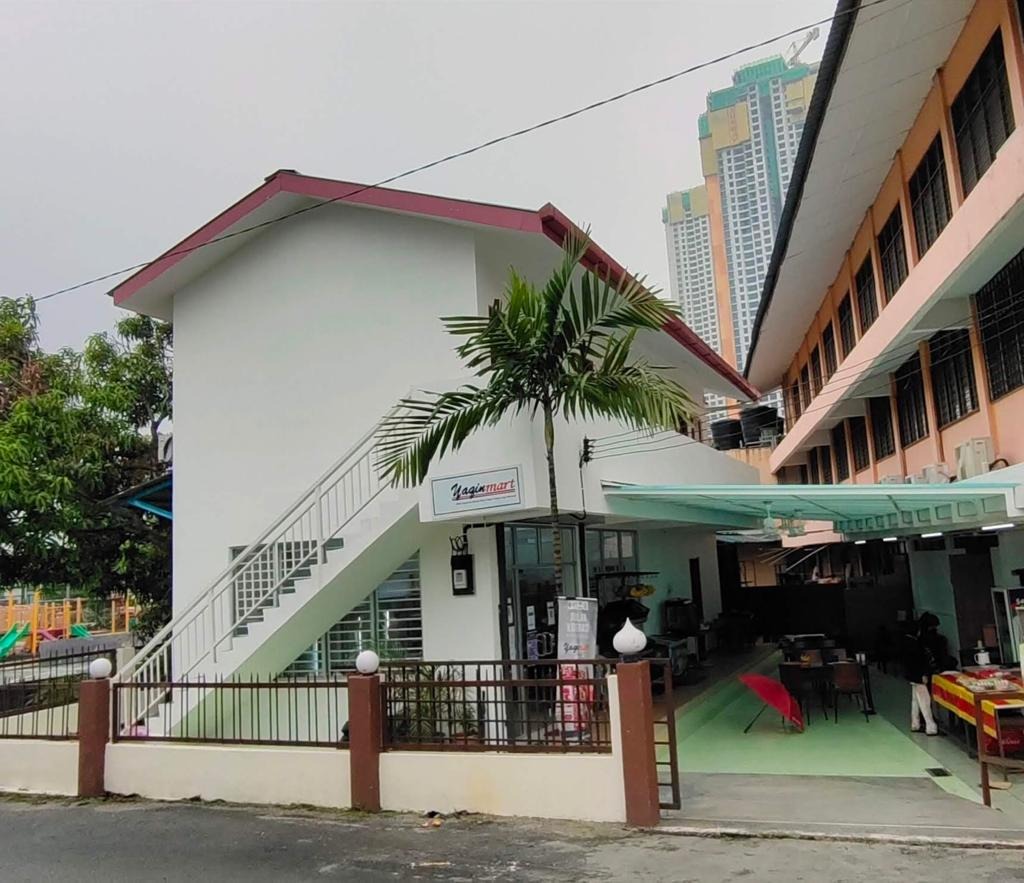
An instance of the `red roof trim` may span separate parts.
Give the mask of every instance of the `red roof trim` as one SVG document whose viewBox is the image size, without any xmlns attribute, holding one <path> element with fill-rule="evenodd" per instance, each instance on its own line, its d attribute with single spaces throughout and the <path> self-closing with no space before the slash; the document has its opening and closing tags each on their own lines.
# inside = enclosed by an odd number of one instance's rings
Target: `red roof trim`
<svg viewBox="0 0 1024 883">
<path fill-rule="evenodd" d="M 675 318 L 662 327 L 671 337 L 707 364 L 725 379 L 753 400 L 760 398 L 760 392 L 749 384 L 744 377 L 698 336 L 692 329 L 679 319 Z M 582 231 L 549 202 L 538 211 L 544 233 L 561 247 L 571 232 L 582 236 Z M 629 275 L 626 270 L 600 247 L 592 243 L 581 263 L 588 268 L 607 275 L 610 280 L 617 284 L 625 277 Z"/>
<path fill-rule="evenodd" d="M 111 293 L 116 305 L 123 305 L 133 296 L 198 248 L 223 235 L 248 215 L 279 193 L 294 193 L 326 201 L 339 201 L 479 225 L 532 233 L 542 233 L 561 247 L 570 233 L 582 234 L 581 230 L 549 202 L 537 211 L 376 187 L 363 189 L 366 185 L 302 175 L 288 171 L 277 171 L 263 184 L 113 289 Z M 734 369 L 681 320 L 675 319 L 664 325 L 664 330 L 681 345 L 707 364 L 732 385 L 753 399 L 759 398 L 759 393 Z M 581 262 L 586 267 L 605 275 L 616 283 L 628 275 L 624 268 L 596 244 L 592 244 Z"/>
</svg>

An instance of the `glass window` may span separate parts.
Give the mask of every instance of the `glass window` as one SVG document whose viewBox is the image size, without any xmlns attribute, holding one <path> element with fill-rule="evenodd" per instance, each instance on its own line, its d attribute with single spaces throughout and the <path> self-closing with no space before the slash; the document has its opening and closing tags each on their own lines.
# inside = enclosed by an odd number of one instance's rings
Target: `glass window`
<svg viewBox="0 0 1024 883">
<path fill-rule="evenodd" d="M 878 314 L 878 305 L 875 290 L 875 282 L 870 252 L 855 275 L 855 283 L 860 321 L 860 330 L 862 335 L 867 331 L 877 318 Z"/>
<path fill-rule="evenodd" d="M 845 359 L 856 345 L 856 337 L 854 325 L 854 320 L 850 296 L 848 293 L 838 305 L 838 314 L 842 355 Z"/>
<path fill-rule="evenodd" d="M 873 397 L 868 400 L 872 426 L 872 438 L 876 462 L 891 456 L 895 453 L 895 442 L 892 422 L 891 403 L 889 397 Z"/>
<path fill-rule="evenodd" d="M 866 419 L 862 417 L 852 417 L 850 421 L 850 436 L 854 471 L 859 472 L 869 467 L 870 463 L 870 453 L 868 445 L 868 437 Z"/>
<path fill-rule="evenodd" d="M 932 384 L 935 399 L 936 419 L 940 429 L 978 409 L 978 400 L 969 333 L 965 328 L 938 332 L 929 340 Z"/>
<path fill-rule="evenodd" d="M 1024 251 L 1021 251 L 975 295 L 979 328 L 987 371 L 991 398 L 996 399 L 1024 385 Z"/>
<path fill-rule="evenodd" d="M 895 371 L 896 401 L 901 446 L 905 448 L 926 436 L 929 430 L 928 425 L 920 356 L 916 354 Z"/>
<path fill-rule="evenodd" d="M 908 271 L 906 249 L 900 205 L 897 205 L 879 232 L 878 239 L 884 294 L 886 303 L 891 300 L 907 277 Z"/>
<path fill-rule="evenodd" d="M 969 194 L 983 174 L 993 162 L 997 151 L 1013 131 L 1015 125 L 1011 104 L 1001 31 L 997 30 L 950 107 L 964 193 Z"/>
<path fill-rule="evenodd" d="M 822 370 L 820 350 L 817 346 L 812 351 L 810 357 L 810 363 L 812 387 L 814 395 L 818 394 L 822 387 Z"/>
<path fill-rule="evenodd" d="M 819 484 L 821 481 L 818 458 L 818 450 L 813 448 L 809 452 L 808 458 L 809 466 L 809 480 L 811 484 Z"/>
<path fill-rule="evenodd" d="M 512 530 L 514 539 L 515 563 L 519 565 L 536 565 L 540 563 L 540 549 L 539 540 L 536 528 L 515 526 Z"/>
<path fill-rule="evenodd" d="M 841 423 L 833 428 L 831 434 L 832 446 L 836 462 L 836 467 L 837 481 L 842 482 L 850 477 L 850 467 L 847 444 L 845 424 Z"/>
<path fill-rule="evenodd" d="M 295 677 L 344 673 L 354 670 L 355 656 L 364 649 L 373 649 L 386 658 L 423 659 L 423 634 L 419 554 L 418 552 L 376 588 L 369 597 L 333 626 L 285 670 L 284 677 Z"/>
<path fill-rule="evenodd" d="M 951 208 L 944 154 L 941 137 L 937 135 L 908 182 L 918 255 L 923 256 L 935 241 L 950 219 Z"/>
<path fill-rule="evenodd" d="M 809 369 L 808 365 L 804 365 L 800 372 L 800 393 L 801 399 L 805 408 L 809 405 L 812 397 L 811 393 L 809 373 Z"/>
<path fill-rule="evenodd" d="M 830 485 L 833 481 L 833 475 L 831 453 L 829 446 L 818 447 L 819 458 L 822 478 L 822 482 Z"/>
<path fill-rule="evenodd" d="M 824 354 L 825 376 L 826 379 L 830 378 L 835 372 L 837 368 L 837 358 L 833 325 L 830 321 L 822 333 L 822 349 Z"/>
</svg>

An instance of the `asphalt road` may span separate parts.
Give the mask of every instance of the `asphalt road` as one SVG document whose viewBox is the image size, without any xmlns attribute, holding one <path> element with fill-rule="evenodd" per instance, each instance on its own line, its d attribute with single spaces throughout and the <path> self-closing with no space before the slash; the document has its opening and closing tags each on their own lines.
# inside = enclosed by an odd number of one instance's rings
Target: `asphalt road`
<svg viewBox="0 0 1024 883">
<path fill-rule="evenodd" d="M 469 817 L 444 819 L 439 827 L 425 826 L 422 818 L 398 815 L 370 817 L 341 813 L 123 801 L 81 803 L 27 799 L 0 800 L 0 879 L 6 883 L 47 883 L 51 881 L 204 881 L 260 883 L 321 880 L 366 881 L 420 880 L 475 881 L 733 881 L 926 881 L 963 877 L 974 882 L 1024 880 L 1024 852 L 1013 850 L 963 850 L 780 840 L 722 840 L 630 833 L 618 827 Z"/>
</svg>

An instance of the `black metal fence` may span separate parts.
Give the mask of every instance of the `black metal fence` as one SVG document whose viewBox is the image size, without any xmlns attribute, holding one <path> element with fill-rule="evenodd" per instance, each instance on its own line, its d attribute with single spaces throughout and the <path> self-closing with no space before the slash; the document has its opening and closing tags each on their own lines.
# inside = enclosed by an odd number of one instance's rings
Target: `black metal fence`
<svg viewBox="0 0 1024 883">
<path fill-rule="evenodd" d="M 607 677 L 614 672 L 615 660 L 535 660 L 448 662 L 402 661 L 381 664 L 384 748 L 462 751 L 493 751 L 551 753 L 611 751 Z"/>
<path fill-rule="evenodd" d="M 346 681 L 333 680 L 308 680 L 141 683 L 113 683 L 112 741 L 150 741 L 241 745 L 345 747 L 347 742 L 348 700 Z"/>
<path fill-rule="evenodd" d="M 90 663 L 97 658 L 108 658 L 113 669 L 116 664 L 116 651 L 112 649 L 88 651 L 43 657 L 33 657 L 0 663 L 0 738 L 28 738 L 60 740 L 77 738 L 79 686 L 82 680 L 87 678 Z"/>
</svg>

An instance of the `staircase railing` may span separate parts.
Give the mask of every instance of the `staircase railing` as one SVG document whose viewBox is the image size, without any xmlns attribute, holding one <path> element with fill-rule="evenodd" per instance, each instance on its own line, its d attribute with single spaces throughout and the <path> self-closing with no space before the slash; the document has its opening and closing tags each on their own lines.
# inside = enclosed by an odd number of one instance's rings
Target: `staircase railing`
<svg viewBox="0 0 1024 883">
<path fill-rule="evenodd" d="M 319 581 L 322 577 L 319 566 L 325 559 L 328 544 L 389 486 L 377 471 L 377 438 L 380 427 L 400 409 L 395 408 L 357 442 L 220 573 L 212 583 L 170 621 L 119 671 L 115 681 L 159 685 L 186 678 L 207 660 L 216 661 L 219 654 L 231 648 L 235 640 L 243 639 L 249 625 L 261 619 L 263 609 L 275 604 L 283 589 L 292 589 L 296 580 L 308 577 Z M 136 693 L 129 707 L 122 707 L 119 725 L 127 730 L 142 723 L 151 710 L 165 700 L 165 691 L 156 686 Z"/>
</svg>

